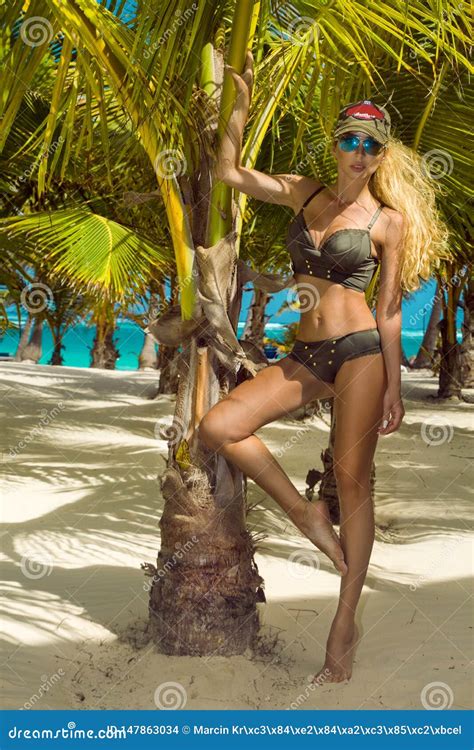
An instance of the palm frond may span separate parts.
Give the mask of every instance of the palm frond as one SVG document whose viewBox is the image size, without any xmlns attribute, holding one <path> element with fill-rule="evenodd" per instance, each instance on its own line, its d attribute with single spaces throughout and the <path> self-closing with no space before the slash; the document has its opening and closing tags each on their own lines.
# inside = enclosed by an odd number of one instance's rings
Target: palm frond
<svg viewBox="0 0 474 750">
<path fill-rule="evenodd" d="M 44 255 L 51 264 L 51 272 L 55 272 L 63 279 L 87 291 L 94 291 L 114 299 L 122 297 L 132 290 L 138 293 L 146 290 L 152 266 L 163 272 L 167 265 L 167 253 L 151 244 L 148 240 L 127 228 L 105 217 L 83 209 L 77 209 L 40 213 L 29 216 L 0 219 L 0 227 L 6 231 L 11 238 L 21 239 L 28 245 L 36 248 L 36 255 Z"/>
</svg>

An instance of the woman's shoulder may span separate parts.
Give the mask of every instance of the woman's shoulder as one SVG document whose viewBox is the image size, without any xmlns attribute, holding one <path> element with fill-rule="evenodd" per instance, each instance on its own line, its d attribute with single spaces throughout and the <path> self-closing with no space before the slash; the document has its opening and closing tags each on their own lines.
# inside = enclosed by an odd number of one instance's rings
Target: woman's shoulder
<svg viewBox="0 0 474 750">
<path fill-rule="evenodd" d="M 377 221 L 374 226 L 377 230 L 375 233 L 374 238 L 377 248 L 378 254 L 382 256 L 393 247 L 398 247 L 403 235 L 403 217 L 401 213 L 396 210 L 384 205 Z"/>
<path fill-rule="evenodd" d="M 378 223 L 384 234 L 388 232 L 395 232 L 397 233 L 402 231 L 403 221 L 403 217 L 400 212 L 382 203 L 382 209 L 380 213 Z"/>
<path fill-rule="evenodd" d="M 403 218 L 402 214 L 398 211 L 382 203 L 382 214 L 388 219 L 396 223 L 401 221 Z"/>
<path fill-rule="evenodd" d="M 293 185 L 295 199 L 294 202 L 294 209 L 296 213 L 300 210 L 304 202 L 315 192 L 326 185 L 317 178 L 303 175 L 293 175 L 294 180 Z"/>
<path fill-rule="evenodd" d="M 385 216 L 385 227 L 384 225 L 385 245 L 387 241 L 391 244 L 398 244 L 402 239 L 404 235 L 404 217 L 400 212 L 394 209 L 386 207 L 382 212 Z"/>
</svg>

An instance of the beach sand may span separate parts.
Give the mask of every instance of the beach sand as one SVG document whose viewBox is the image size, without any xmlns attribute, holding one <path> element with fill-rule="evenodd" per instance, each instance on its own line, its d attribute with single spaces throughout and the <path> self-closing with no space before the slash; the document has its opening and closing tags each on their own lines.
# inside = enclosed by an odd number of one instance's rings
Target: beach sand
<svg viewBox="0 0 474 750">
<path fill-rule="evenodd" d="M 468 672 L 472 641 L 472 564 L 473 406 L 465 403 L 432 401 L 438 382 L 427 370 L 401 374 L 406 415 L 400 431 L 379 439 L 376 455 L 376 540 L 356 619 L 363 629 L 351 682 L 310 686 L 309 680 L 323 664 L 326 638 L 336 608 L 340 579 L 329 560 L 299 533 L 272 499 L 249 479 L 249 502 L 261 501 L 248 517 L 249 528 L 265 534 L 255 558 L 265 582 L 266 603 L 258 605 L 262 622 L 260 650 L 237 657 L 173 657 L 160 654 L 143 636 L 147 615 L 148 596 L 141 562 L 156 562 L 162 501 L 157 478 L 165 468 L 166 442 L 156 437 L 158 428 L 170 424 L 174 406 L 172 395 L 150 400 L 158 374 L 2 363 L 0 367 L 4 424 L 2 431 L 4 478 L 2 524 L 2 575 L 6 608 L 2 674 L 2 707 L 44 709 L 156 709 L 162 707 L 196 709 L 407 709 L 438 708 L 467 709 L 472 704 L 472 686 Z M 258 434 L 275 453 L 286 444 L 280 462 L 302 493 L 309 468 L 321 468 L 320 453 L 327 443 L 329 426 L 316 416 L 300 421 L 294 415 L 263 427 Z"/>
</svg>

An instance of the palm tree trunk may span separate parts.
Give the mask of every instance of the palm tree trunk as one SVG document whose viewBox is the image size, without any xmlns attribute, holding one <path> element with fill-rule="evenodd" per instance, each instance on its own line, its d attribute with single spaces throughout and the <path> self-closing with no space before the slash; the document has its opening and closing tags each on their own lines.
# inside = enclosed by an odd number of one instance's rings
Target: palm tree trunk
<svg viewBox="0 0 474 750">
<path fill-rule="evenodd" d="M 113 336 L 115 329 L 115 321 L 108 316 L 106 312 L 98 315 L 96 323 L 96 332 L 91 353 L 91 362 L 90 366 L 93 368 L 115 369 L 115 364 L 118 357 L 119 353 L 114 341 Z"/>
<path fill-rule="evenodd" d="M 403 365 L 408 369 L 412 368 L 411 367 L 411 365 L 402 347 L 401 364 Z"/>
<path fill-rule="evenodd" d="M 460 366 L 459 345 L 452 343 L 452 333 L 450 330 L 449 320 L 443 319 L 440 324 L 442 343 L 438 395 L 439 398 L 461 398 L 461 379 Z"/>
<path fill-rule="evenodd" d="M 160 343 L 158 353 L 158 368 L 160 372 L 157 395 L 164 394 L 176 394 L 179 380 L 178 363 L 179 356 L 178 347 L 167 346 Z"/>
<path fill-rule="evenodd" d="M 320 456 L 323 464 L 323 473 L 319 490 L 319 499 L 327 502 L 330 513 L 332 524 L 340 524 L 340 509 L 336 482 L 333 470 L 333 453 L 334 447 L 336 422 L 335 417 L 334 402 L 331 398 L 331 425 L 329 437 L 328 447 L 322 451 Z"/>
<path fill-rule="evenodd" d="M 242 336 L 242 341 L 249 341 L 253 343 L 261 350 L 263 350 L 264 340 L 265 325 L 268 318 L 265 315 L 265 309 L 272 296 L 268 294 L 265 290 L 254 288 L 252 304 L 250 305 L 244 330 Z"/>
<path fill-rule="evenodd" d="M 320 480 L 318 499 L 327 502 L 332 524 L 340 525 L 340 506 L 336 481 L 333 470 L 333 461 L 336 430 L 336 422 L 334 408 L 334 400 L 330 398 L 331 422 L 328 447 L 321 452 L 320 456 L 323 466 L 323 471 L 313 469 L 309 471 L 306 481 L 310 488 L 306 491 L 306 496 L 311 500 L 313 496 L 313 488 L 316 482 Z M 371 501 L 374 501 L 376 469 L 374 461 L 372 465 L 370 479 L 370 491 Z"/>
<path fill-rule="evenodd" d="M 197 440 L 196 427 L 201 415 L 229 388 L 228 376 L 222 376 L 220 365 L 211 348 L 198 346 L 197 340 L 193 337 L 186 347 L 180 360 L 180 374 L 173 425 L 169 428 L 170 441 L 167 468 L 161 478 L 161 490 L 165 503 L 159 524 L 161 531 L 161 545 L 156 566 L 144 565 L 153 575 L 149 607 L 150 615 L 149 630 L 154 641 L 165 654 L 218 655 L 240 654 L 253 643 L 259 624 L 256 602 L 262 600 L 261 579 L 253 559 L 254 545 L 245 525 L 245 491 L 241 472 L 218 454 L 211 452 Z"/>
<path fill-rule="evenodd" d="M 463 307 L 464 311 L 463 330 L 463 338 L 461 346 L 461 383 L 464 388 L 474 388 L 474 288 L 474 279 L 470 278 L 465 286 Z"/>
<path fill-rule="evenodd" d="M 157 354 L 155 348 L 155 341 L 151 335 L 145 332 L 145 336 L 143 346 L 139 356 L 139 370 L 143 371 L 150 370 L 157 370 Z"/>
<path fill-rule="evenodd" d="M 65 331 L 61 329 L 61 325 L 57 326 L 59 327 L 52 328 L 52 333 L 54 341 L 54 348 L 52 356 L 50 362 L 51 365 L 59 366 L 63 366 L 63 359 L 62 350 L 64 347 L 62 342 Z"/>
<path fill-rule="evenodd" d="M 461 365 L 460 346 L 457 341 L 456 332 L 456 313 L 459 299 L 462 289 L 462 284 L 448 283 L 447 288 L 447 300 L 443 299 L 443 318 L 440 323 L 442 341 L 438 398 L 461 398 L 462 379 L 461 372 Z M 453 262 L 447 265 L 448 279 L 459 278 Z"/>
<path fill-rule="evenodd" d="M 434 303 L 431 312 L 427 328 L 424 334 L 423 340 L 412 367 L 418 369 L 432 366 L 434 353 L 436 346 L 439 329 L 439 323 L 442 312 L 442 298 L 441 300 L 442 291 L 438 281 L 436 288 L 436 292 L 434 298 Z"/>
<path fill-rule="evenodd" d="M 236 375 L 234 367 L 223 365 L 213 331 L 214 321 L 207 312 L 208 327 L 191 336 L 180 358 L 179 386 L 169 448 L 168 464 L 160 484 L 166 505 L 160 523 L 162 538 L 150 595 L 150 626 L 154 641 L 167 654 L 222 655 L 241 654 L 254 643 L 259 627 L 257 603 L 263 599 L 262 581 L 253 557 L 255 549 L 252 538 L 246 528 L 246 488 L 241 471 L 217 453 L 211 452 L 199 441 L 197 429 L 204 414 L 236 385 Z M 206 153 L 201 150 L 201 164 L 193 188 L 192 213 L 192 237 L 195 248 L 213 248 L 233 228 L 231 189 L 218 181 L 211 185 L 211 174 Z M 215 267 L 219 280 L 202 265 L 197 288 L 208 293 L 217 285 L 224 296 L 213 298 L 214 310 L 220 318 L 216 325 L 231 326 L 235 339 L 242 292 L 236 265 L 226 273 L 223 266 Z M 242 70 L 249 41 L 254 4 L 251 0 L 237 0 L 234 11 L 229 63 Z M 203 88 L 213 96 L 220 86 L 223 60 L 214 52 L 211 44 L 205 44 L 201 56 L 201 80 Z M 220 104 L 221 113 L 216 134 L 222 136 L 236 91 L 229 75 L 224 80 Z M 235 244 L 231 245 L 236 260 Z"/>
<path fill-rule="evenodd" d="M 139 370 L 156 370 L 158 365 L 158 359 L 155 344 L 155 340 L 150 333 L 145 332 L 144 342 L 138 359 L 139 361 Z M 151 320 L 155 315 L 155 311 L 159 304 L 159 296 L 154 292 L 154 288 L 150 289 L 150 297 L 148 315 L 148 319 Z M 153 287 L 155 286 L 155 282 L 153 282 Z"/>
<path fill-rule="evenodd" d="M 15 361 L 22 361 L 23 352 L 28 343 L 29 338 L 31 330 L 34 320 L 34 316 L 29 314 L 20 336 L 19 342 L 17 348 L 14 358 Z"/>
<path fill-rule="evenodd" d="M 54 347 L 52 357 L 51 355 L 50 365 L 62 365 L 64 361 L 62 352 L 63 348 L 62 336 L 58 335 L 54 337 Z"/>
<path fill-rule="evenodd" d="M 42 355 L 42 340 L 44 321 L 41 317 L 35 315 L 31 336 L 28 343 L 23 350 L 20 356 L 20 361 L 25 363 L 34 364 L 38 363 Z"/>
</svg>

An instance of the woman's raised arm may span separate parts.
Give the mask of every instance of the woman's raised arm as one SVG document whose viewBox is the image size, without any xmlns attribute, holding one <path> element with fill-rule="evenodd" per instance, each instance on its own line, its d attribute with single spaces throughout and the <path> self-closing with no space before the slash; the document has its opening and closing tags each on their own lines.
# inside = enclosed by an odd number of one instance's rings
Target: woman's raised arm
<svg viewBox="0 0 474 750">
<path fill-rule="evenodd" d="M 301 175 L 287 174 L 270 175 L 254 169 L 249 169 L 241 166 L 240 161 L 242 142 L 242 136 L 249 110 L 253 84 L 253 62 L 252 53 L 248 49 L 244 70 L 241 77 L 232 66 L 225 65 L 226 70 L 232 75 L 237 91 L 237 97 L 224 134 L 221 140 L 214 172 L 214 176 L 226 184 L 259 200 L 282 205 L 290 206 L 297 212 L 304 194 L 308 192 L 306 183 L 311 182 L 310 178 Z"/>
</svg>

